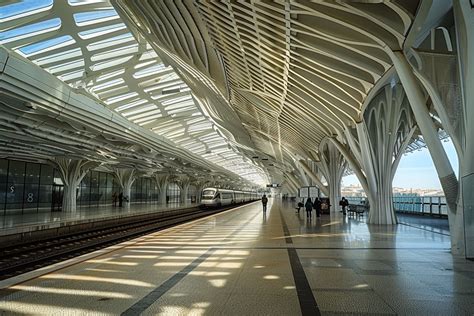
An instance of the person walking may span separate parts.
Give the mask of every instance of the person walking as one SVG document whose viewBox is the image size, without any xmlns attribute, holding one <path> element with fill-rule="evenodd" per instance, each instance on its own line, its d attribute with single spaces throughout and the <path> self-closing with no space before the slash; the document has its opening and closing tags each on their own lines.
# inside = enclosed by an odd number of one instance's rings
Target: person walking
<svg viewBox="0 0 474 316">
<path fill-rule="evenodd" d="M 321 202 L 319 198 L 317 197 L 316 196 L 315 201 L 314 200 L 313 206 L 316 212 L 316 217 L 320 217 L 321 215 Z"/>
<path fill-rule="evenodd" d="M 265 194 L 262 197 L 261 202 L 262 200 L 263 212 L 266 213 L 268 199 Z"/>
<path fill-rule="evenodd" d="M 312 212 L 313 204 L 311 200 L 311 198 L 308 198 L 305 204 L 306 214 L 307 212 L 307 218 L 308 216 L 311 220 Z"/>
<path fill-rule="evenodd" d="M 339 204 L 342 208 L 343 215 L 346 215 L 346 207 L 349 205 L 348 201 L 344 198 L 346 197 L 342 197 L 339 203 Z"/>
</svg>

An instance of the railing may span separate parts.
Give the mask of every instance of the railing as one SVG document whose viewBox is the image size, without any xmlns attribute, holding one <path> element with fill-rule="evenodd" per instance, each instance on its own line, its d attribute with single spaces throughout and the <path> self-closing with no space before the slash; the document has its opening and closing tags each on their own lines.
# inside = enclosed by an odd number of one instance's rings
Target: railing
<svg viewBox="0 0 474 316">
<path fill-rule="evenodd" d="M 414 196 L 396 196 L 392 198 L 396 212 L 402 212 L 420 214 L 424 214 L 435 215 L 440 216 L 447 215 L 447 210 L 446 201 L 445 197 L 439 196 L 428 197 Z M 346 197 L 350 204 L 363 204 L 367 198 L 364 197 Z"/>
</svg>

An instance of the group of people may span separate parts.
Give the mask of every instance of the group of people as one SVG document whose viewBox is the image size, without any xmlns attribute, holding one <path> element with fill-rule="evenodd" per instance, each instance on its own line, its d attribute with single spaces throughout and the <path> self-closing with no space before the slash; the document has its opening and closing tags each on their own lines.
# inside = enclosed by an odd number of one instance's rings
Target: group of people
<svg viewBox="0 0 474 316">
<path fill-rule="evenodd" d="M 120 192 L 117 196 L 117 194 L 115 191 L 112 195 L 112 199 L 113 205 L 115 208 L 117 205 L 117 201 L 119 205 L 117 206 L 122 207 L 123 205 L 124 197 L 123 192 Z"/>
<path fill-rule="evenodd" d="M 317 197 L 316 197 L 313 202 L 309 197 L 304 204 L 302 202 L 298 203 L 297 211 L 299 214 L 300 208 L 304 206 L 307 214 L 307 217 L 311 218 L 312 216 L 312 210 L 314 209 L 316 212 L 316 216 L 319 217 L 321 216 L 321 207 L 322 201 Z M 349 205 L 349 204 L 348 200 L 343 197 L 342 198 L 339 202 L 339 206 L 340 205 L 342 210 L 341 211 L 345 216 L 346 214 L 346 209 Z M 330 207 L 330 205 L 327 206 Z"/>
<path fill-rule="evenodd" d="M 307 217 L 310 218 L 312 217 L 312 210 L 314 209 L 316 212 L 316 217 L 320 217 L 321 215 L 321 209 L 322 201 L 317 197 L 315 197 L 314 202 L 310 199 L 312 198 L 307 198 L 306 202 L 304 204 L 301 202 L 298 203 L 297 211 L 299 214 L 300 208 L 304 206 L 307 214 Z M 349 205 L 349 204 L 348 200 L 343 197 L 342 198 L 339 202 L 339 204 L 341 207 L 343 214 L 346 215 L 346 209 Z M 265 194 L 262 197 L 261 201 L 262 203 L 263 211 L 265 214 L 267 207 L 268 199 Z"/>
<path fill-rule="evenodd" d="M 312 217 L 312 210 L 314 209 L 316 212 L 316 217 L 320 217 L 321 215 L 321 204 L 322 204 L 321 200 L 317 197 L 314 199 L 314 203 L 309 197 L 306 201 L 304 205 L 308 219 Z M 297 212 L 299 213 L 300 208 L 302 203 L 298 205 Z"/>
</svg>

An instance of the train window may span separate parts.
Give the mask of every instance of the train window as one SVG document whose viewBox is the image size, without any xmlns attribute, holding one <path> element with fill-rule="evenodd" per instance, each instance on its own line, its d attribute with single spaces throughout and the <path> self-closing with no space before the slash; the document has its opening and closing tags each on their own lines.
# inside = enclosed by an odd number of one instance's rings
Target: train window
<svg viewBox="0 0 474 316">
<path fill-rule="evenodd" d="M 203 196 L 206 195 L 213 196 L 215 192 L 214 190 L 203 190 L 202 194 Z"/>
<path fill-rule="evenodd" d="M 220 193 L 216 193 L 218 194 L 214 197 L 217 198 L 215 199 L 220 198 Z"/>
</svg>

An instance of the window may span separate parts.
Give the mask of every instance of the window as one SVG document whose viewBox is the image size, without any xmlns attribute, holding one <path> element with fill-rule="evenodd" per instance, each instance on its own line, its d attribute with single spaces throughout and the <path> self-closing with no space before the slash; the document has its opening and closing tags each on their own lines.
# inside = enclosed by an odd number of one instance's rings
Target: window
<svg viewBox="0 0 474 316">
<path fill-rule="evenodd" d="M 215 194 L 215 190 L 203 190 L 202 195 L 205 196 L 213 196 Z"/>
</svg>

